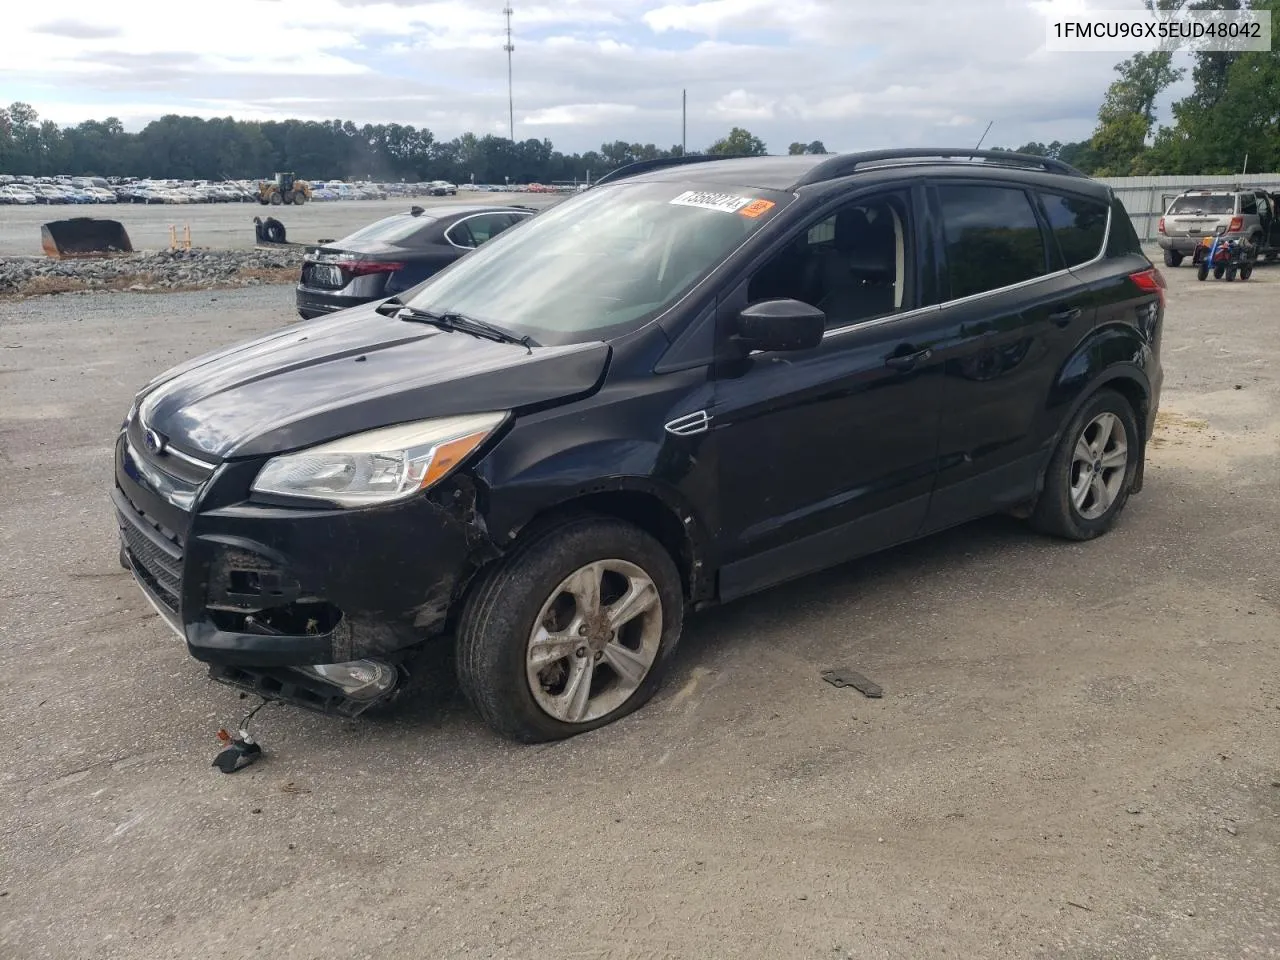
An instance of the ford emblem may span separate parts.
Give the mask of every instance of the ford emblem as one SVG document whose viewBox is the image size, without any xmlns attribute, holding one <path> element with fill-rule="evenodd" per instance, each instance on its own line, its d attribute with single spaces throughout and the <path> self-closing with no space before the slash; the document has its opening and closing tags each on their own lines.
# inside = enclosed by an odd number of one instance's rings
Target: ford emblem
<svg viewBox="0 0 1280 960">
<path fill-rule="evenodd" d="M 154 429 L 148 429 L 145 434 L 145 443 L 148 450 L 157 455 L 161 454 L 165 451 L 166 444 L 165 440 Z"/>
</svg>

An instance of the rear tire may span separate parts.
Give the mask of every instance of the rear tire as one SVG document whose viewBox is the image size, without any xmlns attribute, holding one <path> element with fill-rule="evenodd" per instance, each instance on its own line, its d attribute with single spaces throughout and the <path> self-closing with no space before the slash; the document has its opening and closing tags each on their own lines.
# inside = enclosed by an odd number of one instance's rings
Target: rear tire
<svg viewBox="0 0 1280 960">
<path fill-rule="evenodd" d="M 1242 281 L 1250 279 L 1253 269 L 1253 265 L 1248 265 L 1240 267 L 1239 276 Z"/>
<path fill-rule="evenodd" d="M 1218 265 L 1213 268 L 1214 279 L 1223 279 L 1226 267 L 1222 265 Z"/>
<path fill-rule="evenodd" d="M 294 193 L 293 198 L 294 205 L 302 206 L 308 199 L 305 193 L 299 191 Z"/>
<path fill-rule="evenodd" d="M 1169 267 L 1174 268 L 1178 267 L 1181 263 L 1184 255 L 1171 249 L 1166 249 L 1164 252 L 1164 264 Z"/>
<path fill-rule="evenodd" d="M 1224 279 L 1229 282 L 1234 281 L 1236 278 L 1238 268 L 1234 263 L 1225 267 Z"/>
<path fill-rule="evenodd" d="M 269 201 L 269 205 L 282 205 L 284 200 L 278 191 L 270 194 Z"/>
<path fill-rule="evenodd" d="M 1092 539 L 1110 530 L 1127 502 L 1137 470 L 1142 444 L 1136 416 L 1127 399 L 1113 390 L 1103 389 L 1087 401 L 1065 430 L 1048 466 L 1043 490 L 1031 517 L 1031 526 L 1042 533 L 1077 541 Z"/>
<path fill-rule="evenodd" d="M 485 721 L 503 737 L 527 743 L 564 739 L 606 725 L 638 709 L 651 698 L 678 643 L 683 623 L 683 587 L 675 562 L 659 542 L 638 527 L 610 518 L 582 517 L 549 530 L 483 572 L 465 602 L 457 635 L 457 668 L 460 687 Z M 635 672 L 629 680 L 613 664 Z M 614 634 L 609 632 L 610 617 L 616 618 Z M 636 603 L 622 602 L 633 595 Z"/>
</svg>

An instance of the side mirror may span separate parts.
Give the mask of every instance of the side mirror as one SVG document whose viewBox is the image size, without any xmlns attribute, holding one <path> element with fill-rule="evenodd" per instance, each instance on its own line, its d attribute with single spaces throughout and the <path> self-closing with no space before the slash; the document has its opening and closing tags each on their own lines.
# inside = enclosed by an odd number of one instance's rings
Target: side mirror
<svg viewBox="0 0 1280 960">
<path fill-rule="evenodd" d="M 751 304 L 740 313 L 737 319 L 735 340 L 749 351 L 798 351 L 816 348 L 822 341 L 826 323 L 826 315 L 822 310 L 800 301 L 789 299 L 774 299 Z"/>
</svg>

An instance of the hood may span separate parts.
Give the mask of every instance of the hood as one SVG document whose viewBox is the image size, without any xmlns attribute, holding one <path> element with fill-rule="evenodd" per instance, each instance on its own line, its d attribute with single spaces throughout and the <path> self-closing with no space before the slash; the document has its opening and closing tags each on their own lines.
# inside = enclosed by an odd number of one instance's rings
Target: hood
<svg viewBox="0 0 1280 960">
<path fill-rule="evenodd" d="M 532 349 L 379 315 L 371 304 L 296 326 L 184 363 L 156 379 L 140 394 L 139 413 L 146 427 L 157 431 L 179 450 L 220 460 L 286 452 L 366 430 L 432 417 L 515 409 L 573 399 L 597 389 L 607 366 L 611 348 L 603 342 Z"/>
</svg>

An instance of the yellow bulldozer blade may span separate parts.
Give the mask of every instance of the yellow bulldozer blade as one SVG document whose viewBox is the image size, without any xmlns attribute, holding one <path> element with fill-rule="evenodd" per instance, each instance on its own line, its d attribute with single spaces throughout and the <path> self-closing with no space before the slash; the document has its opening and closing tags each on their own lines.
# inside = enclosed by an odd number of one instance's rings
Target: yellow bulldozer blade
<svg viewBox="0 0 1280 960">
<path fill-rule="evenodd" d="M 42 247 L 47 256 L 54 258 L 104 257 L 132 253 L 133 249 L 127 233 L 120 221 L 82 217 L 44 223 L 41 228 Z"/>
</svg>

